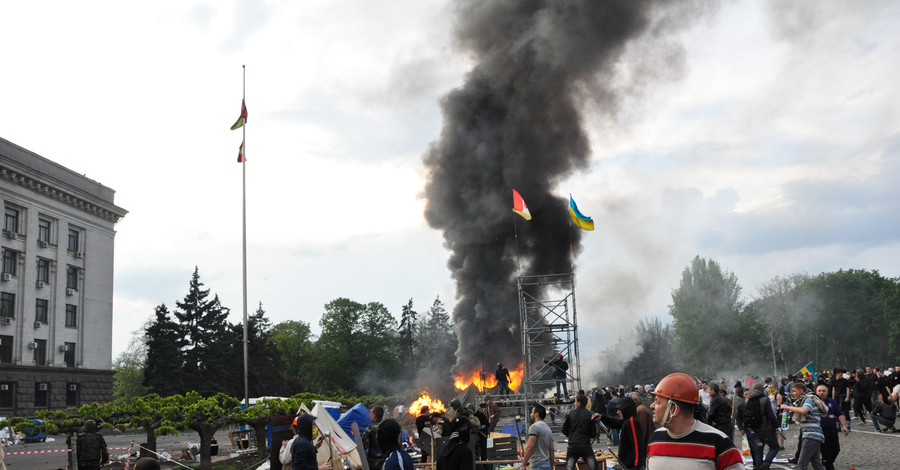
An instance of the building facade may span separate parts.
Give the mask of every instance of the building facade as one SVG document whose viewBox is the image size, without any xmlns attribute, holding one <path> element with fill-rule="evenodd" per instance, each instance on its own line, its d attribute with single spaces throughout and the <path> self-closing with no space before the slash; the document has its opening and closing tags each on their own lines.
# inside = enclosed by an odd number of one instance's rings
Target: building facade
<svg viewBox="0 0 900 470">
<path fill-rule="evenodd" d="M 114 204 L 113 190 L 10 142 L 0 138 L 0 199 L 3 211 L 0 238 L 0 371 L 0 416 L 32 416 L 36 410 L 55 410 L 95 402 L 105 403 L 112 399 L 112 309 L 115 224 L 128 212 Z"/>
</svg>

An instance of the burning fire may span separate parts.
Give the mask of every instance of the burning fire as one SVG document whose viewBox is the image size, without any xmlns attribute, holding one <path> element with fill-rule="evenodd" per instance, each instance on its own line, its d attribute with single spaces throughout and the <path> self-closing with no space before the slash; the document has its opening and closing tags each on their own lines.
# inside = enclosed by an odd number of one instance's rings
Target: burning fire
<svg viewBox="0 0 900 470">
<path fill-rule="evenodd" d="M 475 370 L 468 372 L 456 371 L 454 383 L 457 390 L 464 390 L 474 384 L 480 392 L 484 392 L 486 388 L 489 389 L 497 386 L 497 382 L 493 372 L 486 372 L 484 379 L 482 379 L 480 370 Z M 516 392 L 521 384 L 524 375 L 524 362 L 514 370 L 510 370 L 510 379 L 509 388 Z"/>
<path fill-rule="evenodd" d="M 414 416 L 418 416 L 423 406 L 428 406 L 431 412 L 439 412 L 443 413 L 447 410 L 444 404 L 438 399 L 431 399 L 427 391 L 423 391 L 419 396 L 420 397 L 409 406 L 409 413 Z"/>
</svg>

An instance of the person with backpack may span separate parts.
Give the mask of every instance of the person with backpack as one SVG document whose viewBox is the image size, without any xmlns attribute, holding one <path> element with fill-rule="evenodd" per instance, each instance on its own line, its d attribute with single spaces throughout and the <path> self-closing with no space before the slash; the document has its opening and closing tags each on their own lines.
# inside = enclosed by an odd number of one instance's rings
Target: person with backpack
<svg viewBox="0 0 900 470">
<path fill-rule="evenodd" d="M 742 434 L 746 435 L 755 469 L 769 469 L 774 459 L 781 448 L 776 435 L 776 428 L 780 424 L 775 415 L 770 399 L 766 394 L 762 383 L 756 382 L 746 395 L 746 400 L 742 408 L 739 412 L 738 426 Z M 763 452 L 766 445 L 770 449 L 763 458 Z"/>
<path fill-rule="evenodd" d="M 370 470 L 380 469 L 383 464 L 385 456 L 383 451 L 379 445 L 377 437 L 378 433 L 378 429 L 384 417 L 384 408 L 381 406 L 374 406 L 371 412 L 371 424 L 365 428 L 362 437 L 362 441 L 368 463 Z"/>
</svg>

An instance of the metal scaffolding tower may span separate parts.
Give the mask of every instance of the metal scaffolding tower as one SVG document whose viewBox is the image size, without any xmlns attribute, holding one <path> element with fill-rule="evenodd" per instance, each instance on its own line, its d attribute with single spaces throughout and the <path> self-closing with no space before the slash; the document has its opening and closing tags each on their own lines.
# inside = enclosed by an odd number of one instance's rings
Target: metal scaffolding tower
<svg viewBox="0 0 900 470">
<path fill-rule="evenodd" d="M 519 306 L 525 375 L 520 389 L 525 401 L 540 400 L 545 389 L 556 387 L 553 372 L 554 366 L 547 363 L 557 354 L 563 354 L 569 364 L 565 379 L 572 395 L 581 388 L 580 364 L 574 286 L 574 273 L 563 274 L 520 276 L 518 282 Z"/>
</svg>

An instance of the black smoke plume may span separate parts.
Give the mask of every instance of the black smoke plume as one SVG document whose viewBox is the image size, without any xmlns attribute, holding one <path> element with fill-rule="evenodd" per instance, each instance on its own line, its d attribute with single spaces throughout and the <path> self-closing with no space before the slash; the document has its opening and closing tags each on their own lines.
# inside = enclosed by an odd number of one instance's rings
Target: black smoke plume
<svg viewBox="0 0 900 470">
<path fill-rule="evenodd" d="M 629 42 L 651 31 L 655 35 L 666 21 L 653 21 L 654 3 L 630 0 L 559 0 L 490 1 L 478 0 L 457 2 L 455 39 L 476 61 L 463 86 L 449 93 L 442 101 L 444 124 L 439 141 L 433 142 L 423 158 L 428 171 L 426 219 L 431 226 L 444 232 L 445 244 L 452 252 L 448 265 L 456 282 L 457 300 L 452 316 L 458 336 L 457 368 L 466 372 L 484 366 L 490 371 L 499 360 L 512 368 L 522 361 L 516 281 L 518 252 L 522 274 L 555 274 L 571 272 L 570 243 L 577 254 L 583 232 L 568 227 L 568 199 L 555 194 L 557 184 L 575 170 L 585 168 L 590 158 L 590 144 L 582 122 L 585 100 L 601 105 L 603 114 L 613 115 L 619 91 L 606 80 L 614 76 Z M 520 191 L 533 216 L 532 220 L 515 219 L 518 229 L 518 251 L 514 236 L 511 188 Z M 625 86 L 634 88 L 645 76 Z"/>
</svg>

